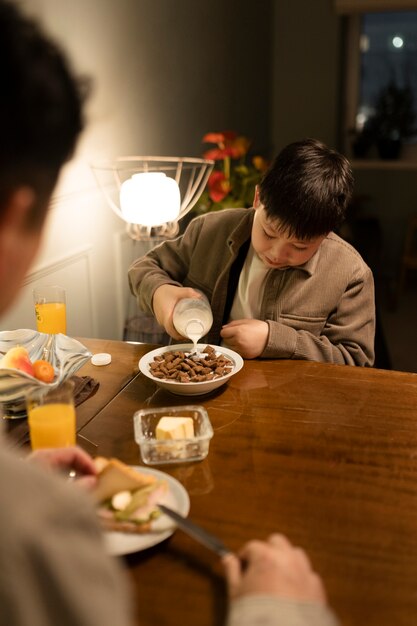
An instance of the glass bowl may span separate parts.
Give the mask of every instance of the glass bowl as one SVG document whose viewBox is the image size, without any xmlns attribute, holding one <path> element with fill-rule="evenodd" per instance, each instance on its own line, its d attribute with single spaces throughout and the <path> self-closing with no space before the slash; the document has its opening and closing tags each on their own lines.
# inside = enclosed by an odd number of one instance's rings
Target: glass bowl
<svg viewBox="0 0 417 626">
<path fill-rule="evenodd" d="M 210 440 L 213 435 L 213 429 L 207 412 L 202 406 L 194 405 L 185 405 L 183 406 L 139 409 L 134 415 L 134 430 L 135 440 L 139 446 L 143 462 L 148 465 L 156 465 L 172 463 L 181 463 L 202 460 L 208 455 Z M 160 419 L 165 416 L 170 417 L 192 417 L 194 428 L 194 437 L 186 439 L 156 439 L 156 427 Z"/>
<path fill-rule="evenodd" d="M 55 372 L 55 380 L 51 383 L 45 383 L 18 369 L 0 367 L 0 400 L 4 417 L 22 417 L 26 416 L 25 405 L 25 398 L 27 393 L 37 388 L 54 388 L 73 375 L 92 355 L 90 351 L 77 340 L 62 334 L 50 335 L 30 329 L 20 329 L 18 330 L 0 332 L 0 359 L 11 347 L 22 346 L 26 349 L 32 362 L 46 357 L 53 365 Z"/>
</svg>

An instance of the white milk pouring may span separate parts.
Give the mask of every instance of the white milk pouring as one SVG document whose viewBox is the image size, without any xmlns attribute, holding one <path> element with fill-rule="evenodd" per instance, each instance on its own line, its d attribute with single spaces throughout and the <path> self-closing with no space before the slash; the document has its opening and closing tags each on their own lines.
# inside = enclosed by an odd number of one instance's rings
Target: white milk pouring
<svg viewBox="0 0 417 626">
<path fill-rule="evenodd" d="M 197 320 L 191 320 L 186 326 L 186 330 L 185 334 L 193 343 L 194 352 L 196 350 L 196 346 L 199 340 L 204 334 L 204 330 L 203 326 L 201 322 Z"/>
<path fill-rule="evenodd" d="M 212 327 L 213 319 L 209 301 L 205 298 L 185 298 L 180 300 L 174 308 L 173 317 L 173 323 L 176 329 L 181 335 L 190 339 L 193 343 L 194 351 L 196 351 L 196 346 L 200 338 L 204 336 Z"/>
</svg>

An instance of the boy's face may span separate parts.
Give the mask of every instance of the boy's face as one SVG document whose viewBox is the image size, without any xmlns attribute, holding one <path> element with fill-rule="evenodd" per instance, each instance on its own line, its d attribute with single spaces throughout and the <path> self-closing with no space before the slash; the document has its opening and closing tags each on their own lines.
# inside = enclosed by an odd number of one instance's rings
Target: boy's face
<svg viewBox="0 0 417 626">
<path fill-rule="evenodd" d="M 284 231 L 280 230 L 278 221 L 272 221 L 267 218 L 263 205 L 257 203 L 251 236 L 251 242 L 256 253 L 266 267 L 273 269 L 284 269 L 288 267 L 293 267 L 301 265 L 308 261 L 315 253 L 324 239 L 325 235 L 313 239 L 305 240 L 301 240 L 290 236 Z"/>
</svg>

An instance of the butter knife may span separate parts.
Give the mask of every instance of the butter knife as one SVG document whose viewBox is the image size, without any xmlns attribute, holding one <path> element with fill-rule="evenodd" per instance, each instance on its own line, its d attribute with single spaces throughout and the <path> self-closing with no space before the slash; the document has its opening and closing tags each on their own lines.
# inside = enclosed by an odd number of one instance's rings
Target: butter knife
<svg viewBox="0 0 417 626">
<path fill-rule="evenodd" d="M 210 533 L 198 525 L 163 504 L 158 504 L 158 508 L 175 522 L 179 528 L 199 542 L 222 557 L 231 552 L 220 539 Z"/>
</svg>

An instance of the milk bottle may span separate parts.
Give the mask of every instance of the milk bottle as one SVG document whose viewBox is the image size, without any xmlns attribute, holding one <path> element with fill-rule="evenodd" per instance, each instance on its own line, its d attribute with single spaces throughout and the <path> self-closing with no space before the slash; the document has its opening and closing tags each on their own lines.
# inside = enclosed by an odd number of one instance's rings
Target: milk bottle
<svg viewBox="0 0 417 626">
<path fill-rule="evenodd" d="M 211 308 L 208 300 L 204 294 L 200 292 L 201 297 L 185 298 L 179 300 L 174 309 L 173 314 L 173 323 L 176 329 L 181 335 L 190 339 L 193 343 L 194 353 L 198 342 L 210 329 L 213 322 L 213 318 Z"/>
</svg>

